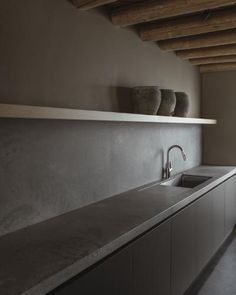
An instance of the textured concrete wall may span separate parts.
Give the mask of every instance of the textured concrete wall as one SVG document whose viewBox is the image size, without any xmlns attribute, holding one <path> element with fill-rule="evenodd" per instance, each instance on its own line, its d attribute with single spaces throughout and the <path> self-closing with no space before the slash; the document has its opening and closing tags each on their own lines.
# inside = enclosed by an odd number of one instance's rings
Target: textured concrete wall
<svg viewBox="0 0 236 295">
<path fill-rule="evenodd" d="M 198 165 L 201 159 L 201 130 L 199 126 L 178 126 L 147 124 L 121 123 L 71 122 L 66 121 L 8 120 L 0 120 L 0 185 L 1 189 L 0 208 L 0 233 L 5 233 L 74 209 L 161 178 L 163 162 L 163 153 L 171 144 L 181 144 L 187 153 L 187 161 L 183 162 L 180 152 L 176 150 L 172 152 L 171 157 L 174 169 L 173 173 Z"/>
<path fill-rule="evenodd" d="M 202 76 L 202 115 L 206 117 L 216 118 L 218 122 L 217 125 L 210 127 L 204 127 L 203 136 L 203 159 L 204 163 L 208 164 L 231 165 L 236 165 L 236 98 L 236 71 L 228 71 L 230 72 L 209 73 Z"/>
<path fill-rule="evenodd" d="M 199 115 L 200 81 L 198 71 L 188 63 L 180 60 L 173 54 L 162 53 L 155 43 L 143 43 L 132 29 L 118 29 L 113 26 L 103 11 L 79 12 L 67 0 L 1 0 L 0 5 L 0 27 L 1 41 L 0 52 L 1 102 L 36 105 L 67 107 L 102 110 L 131 111 L 129 97 L 130 87 L 141 85 L 155 85 L 185 91 L 189 94 L 191 102 L 190 116 Z M 0 235 L 35 223 L 155 180 L 160 178 L 163 164 L 163 152 L 172 144 L 181 144 L 186 151 L 188 159 L 184 164 L 178 151 L 174 151 L 172 155 L 175 172 L 198 165 L 201 160 L 201 128 L 197 126 L 119 123 L 18 120 L 1 119 L 0 124 L 0 184 L 1 188 L 0 209 Z"/>
</svg>

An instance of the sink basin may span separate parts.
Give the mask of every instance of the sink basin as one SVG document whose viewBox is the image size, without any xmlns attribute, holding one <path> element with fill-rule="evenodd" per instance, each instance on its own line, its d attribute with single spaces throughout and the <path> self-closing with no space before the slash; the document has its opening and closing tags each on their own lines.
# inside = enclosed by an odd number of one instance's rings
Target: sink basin
<svg viewBox="0 0 236 295">
<path fill-rule="evenodd" d="M 211 178 L 211 177 L 192 175 L 182 174 L 177 176 L 172 179 L 163 182 L 159 185 L 172 186 L 187 188 L 193 188 L 203 183 Z"/>
</svg>

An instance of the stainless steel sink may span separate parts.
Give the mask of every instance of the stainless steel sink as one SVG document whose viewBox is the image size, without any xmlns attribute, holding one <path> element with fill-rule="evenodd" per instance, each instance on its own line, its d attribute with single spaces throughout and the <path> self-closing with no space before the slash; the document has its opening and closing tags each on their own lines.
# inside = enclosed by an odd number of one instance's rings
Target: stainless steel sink
<svg viewBox="0 0 236 295">
<path fill-rule="evenodd" d="M 202 176 L 194 175 L 181 174 L 169 180 L 166 180 L 159 185 L 172 186 L 187 188 L 193 188 L 203 183 L 211 178 L 211 177 Z"/>
</svg>

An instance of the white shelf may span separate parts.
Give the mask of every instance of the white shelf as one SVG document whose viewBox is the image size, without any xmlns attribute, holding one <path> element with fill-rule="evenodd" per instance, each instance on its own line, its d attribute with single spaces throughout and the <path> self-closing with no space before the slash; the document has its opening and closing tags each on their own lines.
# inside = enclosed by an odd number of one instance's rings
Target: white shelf
<svg viewBox="0 0 236 295">
<path fill-rule="evenodd" d="M 134 122 L 141 122 L 160 123 L 195 124 L 216 124 L 216 120 L 211 119 L 191 118 L 176 117 L 166 116 L 157 116 L 136 114 L 124 113 L 109 112 L 97 111 L 84 110 L 70 109 L 49 107 L 29 106 L 24 105 L 4 104 L 0 104 L 0 118 L 10 118 L 33 119 L 49 119 L 72 120 L 77 120 L 100 121 L 111 121 Z"/>
</svg>

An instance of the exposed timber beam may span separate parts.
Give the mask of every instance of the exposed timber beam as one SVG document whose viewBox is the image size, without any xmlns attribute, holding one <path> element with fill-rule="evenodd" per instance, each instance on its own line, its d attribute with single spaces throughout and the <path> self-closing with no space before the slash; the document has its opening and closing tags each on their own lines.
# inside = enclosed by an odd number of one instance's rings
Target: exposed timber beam
<svg viewBox="0 0 236 295">
<path fill-rule="evenodd" d="M 215 47 L 202 48 L 185 50 L 181 50 L 176 52 L 176 55 L 181 58 L 184 59 L 189 59 L 206 57 L 219 56 L 229 55 L 233 55 L 236 54 L 236 44 L 230 44 L 232 45 L 213 46 Z"/>
<path fill-rule="evenodd" d="M 231 30 L 223 31 L 222 31 L 205 34 L 180 38 L 159 41 L 158 44 L 161 49 L 165 51 L 170 51 L 187 49 L 200 48 L 214 46 L 230 44 L 232 44 L 236 43 L 236 29 Z"/>
<path fill-rule="evenodd" d="M 236 28 L 236 7 L 217 11 L 212 11 L 207 14 L 205 13 L 201 15 L 192 16 L 188 16 L 178 19 L 169 20 L 156 23 L 143 25 L 140 29 L 140 36 L 142 40 L 147 41 L 156 41 L 169 39 L 188 36 L 218 31 Z"/>
<path fill-rule="evenodd" d="M 201 65 L 200 67 L 200 71 L 201 73 L 214 72 L 225 71 L 229 71 L 236 70 L 236 62 L 231 62 L 233 63 L 221 63 L 217 64 Z"/>
<path fill-rule="evenodd" d="M 71 1 L 75 6 L 81 10 L 86 10 L 100 6 L 110 3 L 112 3 L 116 1 L 117 0 L 71 0 Z"/>
<path fill-rule="evenodd" d="M 193 0 L 189 1 L 183 0 L 160 0 L 158 1 L 146 1 L 139 3 L 133 4 L 123 8 L 122 7 L 113 11 L 111 16 L 113 24 L 120 26 L 126 26 L 134 24 L 172 17 L 176 16 L 189 14 L 207 10 L 226 6 L 236 4 L 236 1 L 230 0 Z"/>
<path fill-rule="evenodd" d="M 212 64 L 219 63 L 236 62 L 236 53 L 235 55 L 221 56 L 213 57 L 201 58 L 191 59 L 189 60 L 191 64 L 195 65 Z"/>
</svg>

